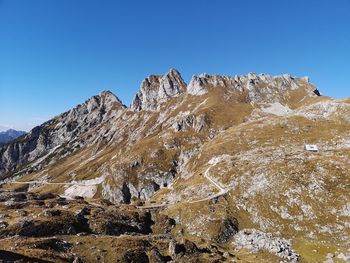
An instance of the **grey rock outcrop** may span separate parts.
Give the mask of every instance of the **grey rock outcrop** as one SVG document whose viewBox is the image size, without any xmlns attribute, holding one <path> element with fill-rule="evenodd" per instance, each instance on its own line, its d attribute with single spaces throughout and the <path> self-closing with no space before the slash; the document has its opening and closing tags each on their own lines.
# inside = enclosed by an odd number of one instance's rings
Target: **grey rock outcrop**
<svg viewBox="0 0 350 263">
<path fill-rule="evenodd" d="M 217 88 L 221 87 L 223 88 L 227 87 L 228 88 L 233 87 L 235 83 L 231 77 L 221 76 L 215 75 L 213 76 L 206 73 L 204 73 L 197 76 L 193 76 L 188 87 L 188 93 L 192 95 L 199 96 L 206 94 L 211 88 Z"/>
<path fill-rule="evenodd" d="M 215 239 L 216 242 L 221 243 L 225 243 L 232 239 L 234 236 L 238 231 L 238 222 L 235 218 L 233 219 L 225 219 L 222 223 L 221 229 L 220 229 L 219 233 Z"/>
<path fill-rule="evenodd" d="M 189 115 L 177 121 L 173 124 L 173 127 L 175 131 L 185 131 L 189 129 L 193 129 L 197 132 L 199 132 L 208 124 L 209 120 L 209 118 L 205 115 L 197 115 L 199 116 L 193 115 Z"/>
<path fill-rule="evenodd" d="M 242 249 L 247 249 L 252 251 L 257 252 L 261 250 L 266 250 L 270 252 L 275 254 L 283 259 L 286 259 L 292 262 L 297 262 L 300 256 L 293 250 L 291 245 L 289 241 L 283 238 L 275 237 L 272 234 L 253 229 L 244 229 L 234 236 L 234 243 L 237 250 Z"/>
<path fill-rule="evenodd" d="M 186 84 L 177 70 L 171 69 L 169 72 L 162 76 L 160 75 L 152 75 L 142 81 L 139 91 L 134 98 L 131 104 L 131 109 L 135 111 L 139 111 L 144 110 L 154 111 L 159 110 L 161 103 L 167 101 L 167 99 L 172 97 L 176 97 L 185 93 L 186 91 Z"/>
<path fill-rule="evenodd" d="M 261 74 L 251 73 L 244 75 L 231 77 L 227 76 L 211 75 L 205 73 L 198 76 L 193 76 L 188 86 L 187 91 L 189 95 L 200 96 L 208 93 L 211 89 L 222 88 L 228 92 L 235 95 L 241 102 L 267 103 L 279 102 L 285 100 L 290 95 L 290 91 L 298 89 L 303 85 L 309 96 L 313 96 L 317 95 L 314 93 L 315 87 L 309 83 L 309 78 L 294 78 L 287 74 L 279 76 L 273 76 L 266 74 Z"/>
<path fill-rule="evenodd" d="M 207 93 L 208 91 L 206 87 L 205 88 L 205 84 L 207 84 L 207 81 L 205 77 L 195 76 L 193 76 L 188 86 L 188 88 L 187 90 L 189 94 L 197 96 L 203 95 Z"/>
<path fill-rule="evenodd" d="M 157 191 L 161 188 L 166 187 L 171 184 L 175 176 L 175 169 L 167 172 L 159 172 L 161 171 L 153 172 L 147 172 L 146 174 L 142 174 L 141 177 L 148 178 L 147 183 L 141 183 L 133 185 L 131 182 L 127 183 L 125 182 L 120 185 L 116 186 L 112 186 L 108 184 L 102 183 L 102 195 L 114 202 L 119 203 L 124 203 L 129 204 L 133 200 L 138 199 L 143 201 L 147 200 Z"/>
</svg>

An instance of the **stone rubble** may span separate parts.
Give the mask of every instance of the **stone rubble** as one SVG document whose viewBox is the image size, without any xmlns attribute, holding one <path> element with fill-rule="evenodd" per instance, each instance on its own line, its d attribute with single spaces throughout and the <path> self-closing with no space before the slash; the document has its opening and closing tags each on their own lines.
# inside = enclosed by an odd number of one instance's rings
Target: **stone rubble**
<svg viewBox="0 0 350 263">
<path fill-rule="evenodd" d="M 266 250 L 270 252 L 275 254 L 283 259 L 289 260 L 291 262 L 295 262 L 299 261 L 299 255 L 293 250 L 291 245 L 289 241 L 283 238 L 275 237 L 270 233 L 266 233 L 258 230 L 252 229 L 243 229 L 238 232 L 234 237 L 234 241 L 233 242 L 236 250 L 245 249 L 251 250 L 253 252 L 257 252 L 261 250 Z"/>
</svg>

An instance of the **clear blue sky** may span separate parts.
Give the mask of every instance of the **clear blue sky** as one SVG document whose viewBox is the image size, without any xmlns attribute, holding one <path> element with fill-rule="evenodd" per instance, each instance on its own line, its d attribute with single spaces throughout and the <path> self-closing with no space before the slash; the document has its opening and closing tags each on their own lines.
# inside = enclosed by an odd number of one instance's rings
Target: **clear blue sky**
<svg viewBox="0 0 350 263">
<path fill-rule="evenodd" d="M 350 97 L 349 81 L 350 75 L 350 0 L 291 0 L 287 1 L 273 0 L 220 0 L 216 1 L 202 0 L 183 0 L 171 1 L 161 0 L 139 1 L 127 0 L 123 1 L 55 0 L 0 0 L 0 129 L 6 126 L 27 130 L 33 126 L 72 107 L 104 89 L 112 90 L 125 104 L 129 104 L 143 78 L 152 73 L 164 73 L 171 67 L 177 68 L 188 83 L 192 75 L 201 73 L 234 75 L 251 72 L 276 74 L 287 73 L 297 76 L 310 76 L 312 82 L 318 86 L 323 93 L 335 97 Z"/>
</svg>

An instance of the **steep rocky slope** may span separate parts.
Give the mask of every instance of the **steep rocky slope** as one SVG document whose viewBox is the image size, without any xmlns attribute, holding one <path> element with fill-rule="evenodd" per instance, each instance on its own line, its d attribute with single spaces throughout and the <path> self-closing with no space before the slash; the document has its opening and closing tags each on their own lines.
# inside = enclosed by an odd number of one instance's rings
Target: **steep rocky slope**
<svg viewBox="0 0 350 263">
<path fill-rule="evenodd" d="M 144 208 L 156 209 L 176 221 L 172 233 L 175 240 L 188 240 L 201 249 L 216 249 L 227 256 L 234 255 L 236 260 L 259 261 L 265 259 L 269 262 L 281 259 L 292 261 L 323 261 L 328 257 L 341 260 L 349 255 L 349 208 L 350 134 L 350 100 L 335 100 L 322 96 L 307 78 L 295 78 L 288 75 L 277 76 L 250 74 L 232 77 L 203 74 L 193 77 L 187 86 L 177 70 L 172 69 L 164 75 L 152 75 L 144 80 L 130 107 L 125 107 L 111 92 L 104 92 L 71 110 L 34 129 L 27 135 L 0 148 L 0 171 L 4 189 L 34 192 L 40 194 L 49 192 L 70 198 L 77 196 L 88 198 L 105 198 L 115 203 L 134 204 Z M 305 144 L 317 144 L 319 152 L 309 152 L 304 149 Z"/>
<path fill-rule="evenodd" d="M 43 165 L 45 160 L 53 154 L 62 158 L 89 143 L 96 143 L 100 134 L 101 125 L 109 124 L 114 118 L 118 118 L 120 113 L 126 107 L 111 92 L 105 91 L 98 96 L 94 96 L 82 104 L 69 111 L 64 113 L 41 125 L 36 127 L 26 135 L 0 148 L 0 154 L 1 158 L 0 173 L 4 176 L 17 170 L 24 168 L 23 172 L 31 171 L 34 169 L 40 169 Z M 107 138 L 109 134 L 104 134 Z M 94 136 L 89 135 L 93 132 Z M 29 169 L 28 164 L 31 164 Z"/>
</svg>

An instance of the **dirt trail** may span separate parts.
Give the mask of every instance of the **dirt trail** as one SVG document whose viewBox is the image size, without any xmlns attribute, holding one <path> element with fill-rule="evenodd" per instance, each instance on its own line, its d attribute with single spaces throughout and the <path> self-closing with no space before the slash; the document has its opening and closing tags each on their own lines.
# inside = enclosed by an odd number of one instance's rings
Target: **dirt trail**
<svg viewBox="0 0 350 263">
<path fill-rule="evenodd" d="M 6 182 L 6 184 L 38 184 L 55 185 L 66 185 L 83 186 L 95 186 L 100 184 L 101 183 L 91 184 L 84 184 L 71 182 L 59 183 L 48 182 L 38 181 L 19 181 L 15 182 Z"/>
<path fill-rule="evenodd" d="M 221 184 L 211 177 L 209 173 L 210 169 L 216 165 L 218 164 L 216 162 L 206 169 L 206 170 L 203 175 L 208 181 L 216 187 L 219 191 L 218 193 L 214 194 L 202 199 L 191 201 L 184 202 L 187 203 L 197 203 L 210 200 L 221 196 L 227 194 L 228 190 L 224 188 Z M 51 182 L 35 181 L 21 181 L 23 182 L 17 181 L 19 182 L 8 182 L 6 183 L 13 184 L 36 184 L 57 185 L 64 185 L 85 186 L 95 186 L 100 184 L 101 183 L 91 184 L 85 184 L 69 182 L 67 183 L 55 183 Z M 138 208 L 143 209 L 153 209 L 163 207 L 168 207 L 175 204 L 169 204 L 165 203 L 163 204 L 157 204 L 145 206 L 137 206 Z"/>
<path fill-rule="evenodd" d="M 184 202 L 190 204 L 197 203 L 210 200 L 224 195 L 227 194 L 228 190 L 229 189 L 225 189 L 220 183 L 215 181 L 209 174 L 210 169 L 216 165 L 218 164 L 216 163 L 208 167 L 203 176 L 216 187 L 219 191 L 218 193 L 214 194 L 202 199 L 191 201 Z M 143 206 L 138 206 L 138 208 L 145 209 L 149 209 L 163 207 L 168 207 L 175 204 L 155 204 L 157 205 Z"/>
</svg>

